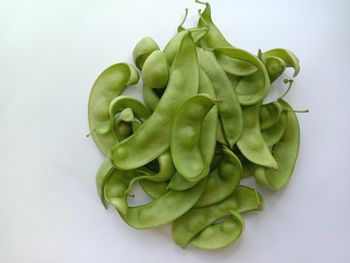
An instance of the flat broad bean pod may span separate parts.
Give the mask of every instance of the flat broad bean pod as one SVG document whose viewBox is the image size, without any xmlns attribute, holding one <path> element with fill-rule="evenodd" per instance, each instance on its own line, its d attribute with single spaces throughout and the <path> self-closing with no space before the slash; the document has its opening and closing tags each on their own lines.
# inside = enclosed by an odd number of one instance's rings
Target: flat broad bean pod
<svg viewBox="0 0 350 263">
<path fill-rule="evenodd" d="M 294 169 L 299 150 L 300 140 L 300 132 L 299 123 L 296 114 L 293 110 L 291 106 L 284 100 L 280 100 L 281 105 L 284 109 L 288 110 L 288 114 L 285 126 L 285 130 L 283 135 L 280 141 L 274 145 L 273 150 L 272 148 L 273 155 L 279 165 L 277 170 L 270 169 L 266 169 L 262 167 L 258 169 L 255 173 L 255 177 L 258 183 L 268 188 L 278 190 L 285 186 L 288 182 L 291 176 Z"/>
<path fill-rule="evenodd" d="M 218 109 L 219 117 L 225 137 L 228 142 L 230 147 L 232 147 L 239 137 L 241 133 L 243 124 L 242 121 L 242 111 L 235 92 L 234 91 L 231 83 L 224 71 L 218 63 L 213 53 L 204 49 L 198 48 L 197 50 L 198 54 L 199 64 L 202 69 L 206 73 L 213 85 L 217 98 L 223 98 L 223 103 L 218 105 Z"/>
<path fill-rule="evenodd" d="M 144 37 L 138 42 L 134 48 L 133 52 L 133 56 L 134 62 L 137 67 L 137 68 L 141 70 L 143 67 L 143 65 L 148 56 L 154 51 L 157 50 L 159 50 L 159 48 L 156 42 L 150 37 Z"/>
<path fill-rule="evenodd" d="M 201 208 L 193 208 L 183 215 L 174 221 L 172 228 L 172 233 L 174 241 L 181 247 L 186 247 L 191 241 L 195 237 L 208 227 L 215 223 L 219 219 L 231 215 L 230 211 L 234 211 L 241 213 L 257 210 L 261 210 L 263 206 L 263 197 L 253 189 L 246 186 L 238 186 L 232 194 L 220 203 L 214 205 Z"/>
<path fill-rule="evenodd" d="M 194 207 L 202 207 L 212 205 L 221 201 L 231 194 L 239 183 L 241 178 L 242 170 L 241 164 L 239 160 L 232 151 L 225 146 L 223 146 L 224 157 L 216 169 L 211 172 L 208 176 L 208 181 L 205 189 L 203 194 L 199 200 Z"/>
<path fill-rule="evenodd" d="M 282 110 L 282 106 L 280 105 L 278 101 L 274 101 L 267 104 L 263 104 L 260 109 L 259 115 L 260 125 L 261 130 L 267 129 L 277 123 L 281 115 Z"/>
<path fill-rule="evenodd" d="M 170 141 L 170 148 L 175 166 L 178 172 L 188 181 L 198 181 L 209 173 L 209 166 L 211 161 L 204 160 L 200 143 L 200 135 L 209 131 L 213 138 L 212 142 L 215 142 L 216 122 L 215 118 L 213 121 L 207 128 L 213 130 L 201 130 L 203 121 L 207 114 L 215 105 L 216 101 L 207 95 L 199 94 L 192 97 L 185 102 L 176 112 L 173 122 Z M 211 152 L 214 153 L 215 147 L 215 143 L 210 146 L 212 146 Z"/>
<path fill-rule="evenodd" d="M 138 82 L 139 78 L 137 71 L 132 65 L 125 63 L 119 63 L 111 66 L 101 73 L 95 82 L 92 88 L 89 99 L 88 108 L 88 117 L 91 134 L 97 146 L 104 156 L 108 156 L 112 145 L 113 145 L 118 141 L 114 132 L 104 133 L 104 131 L 110 127 L 110 122 L 109 107 L 110 103 L 114 98 L 122 93 L 126 86 L 135 84 Z"/>
<path fill-rule="evenodd" d="M 153 160 L 169 147 L 169 143 L 172 120 L 176 111 L 183 102 L 198 92 L 199 80 L 199 70 L 195 45 L 190 34 L 186 32 L 177 55 L 175 59 L 170 73 L 169 84 L 163 96 L 152 115 L 145 122 L 132 136 L 120 143 L 117 143 L 112 149 L 111 155 L 114 165 L 121 169 L 127 170 L 140 167 Z"/>
<path fill-rule="evenodd" d="M 261 166 L 270 167 L 276 170 L 278 166 L 276 161 L 272 155 L 270 150 L 265 142 L 262 137 L 260 129 L 259 114 L 260 107 L 261 103 L 254 104 L 256 105 L 246 106 L 242 107 L 243 113 L 243 124 L 244 122 L 243 130 L 241 136 L 237 142 L 237 146 L 244 156 L 250 161 Z"/>
</svg>

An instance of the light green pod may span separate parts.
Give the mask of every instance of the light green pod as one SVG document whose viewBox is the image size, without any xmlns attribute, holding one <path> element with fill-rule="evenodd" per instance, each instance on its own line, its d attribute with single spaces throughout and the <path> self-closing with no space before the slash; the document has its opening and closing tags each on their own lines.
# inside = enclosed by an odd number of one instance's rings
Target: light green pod
<svg viewBox="0 0 350 263">
<path fill-rule="evenodd" d="M 174 221 L 172 227 L 172 237 L 178 246 L 185 247 L 189 244 L 191 240 L 200 234 L 201 232 L 221 218 L 232 215 L 230 211 L 234 211 L 241 213 L 257 210 L 262 210 L 263 206 L 263 197 L 254 189 L 240 184 L 233 193 L 223 201 L 214 205 L 200 208 L 193 208 Z"/>
<path fill-rule="evenodd" d="M 269 128 L 261 131 L 262 136 L 266 144 L 270 147 L 274 145 L 279 142 L 283 135 L 285 131 L 286 125 L 287 116 L 287 112 L 285 111 L 283 111 L 277 123 L 272 126 Z"/>
<path fill-rule="evenodd" d="M 223 222 L 219 223 L 215 223 L 211 225 L 198 234 L 200 235 L 195 237 L 191 240 L 190 244 L 198 248 L 208 250 L 215 250 L 223 248 L 235 242 L 241 235 L 243 231 L 244 227 L 244 222 L 243 218 L 239 213 L 234 211 L 230 211 L 230 217 Z"/>
<path fill-rule="evenodd" d="M 250 63 L 239 59 L 227 56 L 221 53 L 216 53 L 216 57 L 218 61 L 224 70 L 228 73 L 237 76 L 247 76 L 252 74 L 256 72 L 257 71 L 257 67 Z"/>
<path fill-rule="evenodd" d="M 278 101 L 275 101 L 270 103 L 262 105 L 260 108 L 259 117 L 261 130 L 263 130 L 269 128 L 277 123 L 281 115 L 282 109 L 282 108 Z"/>
<path fill-rule="evenodd" d="M 239 183 L 241 178 L 242 172 L 242 168 L 241 164 L 239 160 L 230 149 L 223 145 L 224 158 L 216 169 L 211 172 L 208 176 L 208 180 L 206 188 L 203 194 L 194 207 L 202 207 L 215 204 L 221 201 L 231 194 Z"/>
<path fill-rule="evenodd" d="M 102 203 L 105 208 L 107 208 L 107 206 L 104 193 L 104 189 L 105 185 L 108 180 L 108 179 L 115 170 L 115 168 L 112 162 L 109 158 L 106 158 L 102 163 L 99 168 L 97 172 L 96 179 L 96 185 L 98 194 Z"/>
<path fill-rule="evenodd" d="M 210 161 L 204 160 L 200 143 L 201 128 L 204 119 L 216 102 L 206 94 L 199 94 L 188 99 L 178 110 L 175 115 L 172 127 L 170 141 L 170 149 L 176 169 L 187 181 L 197 181 L 206 176 L 209 170 Z M 214 129 L 212 135 L 215 140 L 216 124 L 207 127 L 210 129 Z M 214 155 L 215 143 L 213 146 L 212 152 Z"/>
<path fill-rule="evenodd" d="M 176 172 L 171 178 L 167 187 L 169 189 L 179 191 L 183 191 L 191 188 L 197 184 L 199 182 L 195 181 L 189 181 L 184 178 L 179 172 Z"/>
<path fill-rule="evenodd" d="M 221 54 L 231 58 L 239 59 L 246 62 L 250 63 L 257 68 L 256 72 L 247 76 L 240 78 L 235 85 L 235 90 L 237 94 L 239 102 L 243 105 L 250 105 L 255 104 L 262 100 L 267 96 L 270 89 L 270 82 L 269 78 L 268 73 L 263 63 L 255 56 L 244 50 L 236 48 L 230 47 L 225 48 L 216 48 L 215 51 L 216 54 Z"/>
<path fill-rule="evenodd" d="M 203 180 L 194 187 L 188 190 L 184 191 L 169 191 L 160 197 L 149 203 L 145 205 L 134 207 L 129 207 L 125 216 L 121 215 L 125 222 L 132 227 L 138 229 L 144 229 L 156 227 L 167 224 L 171 222 L 185 213 L 196 203 L 203 192 L 206 184 L 206 180 Z"/>
<path fill-rule="evenodd" d="M 244 122 L 243 130 L 241 136 L 237 142 L 237 145 L 242 154 L 250 161 L 261 166 L 270 167 L 277 170 L 277 165 L 276 161 L 272 155 L 270 150 L 265 142 L 262 137 L 260 129 L 259 116 L 259 112 L 261 103 L 257 103 L 257 104 L 249 106 L 242 107 L 243 113 L 243 124 Z"/>
<path fill-rule="evenodd" d="M 286 65 L 285 61 L 280 58 L 272 56 L 271 57 L 267 57 L 263 59 L 263 62 L 267 70 L 270 80 L 271 83 L 275 81 L 284 71 L 286 67 Z"/>
<path fill-rule="evenodd" d="M 167 186 L 168 184 L 168 182 L 155 182 L 147 180 L 142 180 L 138 182 L 146 194 L 150 196 L 151 198 L 155 199 L 159 198 L 167 192 L 168 192 Z"/>
<path fill-rule="evenodd" d="M 276 57 L 281 59 L 285 62 L 287 67 L 292 67 L 294 68 L 294 72 L 293 77 L 296 77 L 298 74 L 300 70 L 299 60 L 298 59 L 292 51 L 285 49 L 280 48 L 276 48 L 267 51 L 263 53 L 263 57 L 265 58 L 272 57 Z"/>
<path fill-rule="evenodd" d="M 130 136 L 133 132 L 132 127 L 132 123 L 136 121 L 136 119 L 133 112 L 131 108 L 126 108 L 121 111 L 119 116 L 115 122 L 115 131 L 118 141 L 121 141 L 125 139 Z"/>
<path fill-rule="evenodd" d="M 211 52 L 203 49 L 197 48 L 199 62 L 200 66 L 209 78 L 214 87 L 217 98 L 222 98 L 223 102 L 218 105 L 218 110 L 219 116 L 225 137 L 231 148 L 239 137 L 241 133 L 242 129 L 242 111 L 235 92 L 232 87 L 232 85 L 226 74 L 217 61 L 214 54 Z"/>
<path fill-rule="evenodd" d="M 268 169 L 261 167 L 256 171 L 255 176 L 258 183 L 266 187 L 271 189 L 278 190 L 284 187 L 289 181 L 295 166 L 299 150 L 300 140 L 300 132 L 299 123 L 296 115 L 292 108 L 288 103 L 283 100 L 279 100 L 281 104 L 284 109 L 288 110 L 287 120 L 285 126 L 285 131 L 280 141 L 274 145 L 273 150 L 273 155 L 276 160 L 278 164 L 278 170 Z"/>
<path fill-rule="evenodd" d="M 191 35 L 187 32 L 183 38 L 179 51 L 173 63 L 168 86 L 157 107 L 153 113 L 135 133 L 122 142 L 115 145 L 111 150 L 111 154 L 114 165 L 120 169 L 125 170 L 129 170 L 141 167 L 156 158 L 169 147 L 170 136 L 173 118 L 177 110 L 188 98 L 193 96 L 198 92 L 199 80 L 199 70 L 195 46 Z"/>
<path fill-rule="evenodd" d="M 167 59 L 169 66 L 171 66 L 179 49 L 181 43 L 184 37 L 187 33 L 186 33 L 187 31 L 186 30 L 178 32 L 169 42 L 168 42 L 163 51 Z"/>
<path fill-rule="evenodd" d="M 154 112 L 160 100 L 160 99 L 156 93 L 155 90 L 149 87 L 143 86 L 142 90 L 143 98 L 145 104 L 147 108 L 150 112 Z"/>
<path fill-rule="evenodd" d="M 139 78 L 136 70 L 132 65 L 125 63 L 120 63 L 111 66 L 101 73 L 94 84 L 90 94 L 88 106 L 88 117 L 91 134 L 98 148 L 105 156 L 109 155 L 110 150 L 117 141 L 115 133 L 111 132 L 104 133 L 104 131 L 110 127 L 110 119 L 109 108 L 111 101 L 122 93 L 126 86 L 136 84 Z M 99 133 L 97 130 L 103 131 Z"/>
<path fill-rule="evenodd" d="M 169 76 L 169 69 L 166 57 L 162 51 L 158 50 L 156 50 L 150 54 L 144 63 L 143 67 L 142 72 L 143 85 L 146 87 L 155 88 L 164 88 L 167 84 Z"/>
<path fill-rule="evenodd" d="M 141 70 L 143 67 L 143 65 L 149 55 L 156 50 L 159 50 L 159 48 L 155 41 L 150 37 L 144 37 L 137 43 L 133 51 L 133 56 L 134 62 L 137 67 L 137 68 Z"/>
</svg>

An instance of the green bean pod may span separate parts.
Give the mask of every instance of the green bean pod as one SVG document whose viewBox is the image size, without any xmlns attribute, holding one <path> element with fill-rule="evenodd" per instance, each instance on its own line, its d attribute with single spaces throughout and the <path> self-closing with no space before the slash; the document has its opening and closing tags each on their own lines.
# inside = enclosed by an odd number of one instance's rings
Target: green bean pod
<svg viewBox="0 0 350 263">
<path fill-rule="evenodd" d="M 159 48 L 155 41 L 150 37 L 144 37 L 137 43 L 133 51 L 133 58 L 134 62 L 137 67 L 137 68 L 141 70 L 143 67 L 143 65 L 149 55 L 156 50 L 159 50 Z"/>
<path fill-rule="evenodd" d="M 115 170 L 115 168 L 112 162 L 109 158 L 106 158 L 102 163 L 99 168 L 97 172 L 96 179 L 96 185 L 98 194 L 102 203 L 105 208 L 107 208 L 107 204 L 105 199 L 104 190 L 106 183 L 108 180 L 108 179 Z"/>
<path fill-rule="evenodd" d="M 266 59 L 269 57 L 276 57 L 281 59 L 286 63 L 286 67 L 292 67 L 294 68 L 294 72 L 293 77 L 296 77 L 298 74 L 300 70 L 299 60 L 298 59 L 295 55 L 294 53 L 289 50 L 280 48 L 276 48 L 267 51 L 263 53 L 263 57 Z"/>
<path fill-rule="evenodd" d="M 111 150 L 111 154 L 114 165 L 120 169 L 125 170 L 135 169 L 144 165 L 153 160 L 166 150 L 169 146 L 170 135 L 173 118 L 176 111 L 188 98 L 194 95 L 198 92 L 199 80 L 199 70 L 195 45 L 190 34 L 187 32 L 183 38 L 180 48 L 172 66 L 168 86 L 157 107 L 153 113 L 137 131 L 131 136 L 122 142 L 115 145 Z"/>
<path fill-rule="evenodd" d="M 244 227 L 244 222 L 243 218 L 239 213 L 232 210 L 230 213 L 230 217 L 223 222 L 219 223 L 215 223 L 209 226 L 205 229 L 199 233 L 199 235 L 195 237 L 191 240 L 190 244 L 198 248 L 208 250 L 215 250 L 223 248 L 235 242 L 241 235 L 243 231 Z"/>
<path fill-rule="evenodd" d="M 159 198 L 167 192 L 168 192 L 168 187 L 167 189 L 168 182 L 155 182 L 147 180 L 142 180 L 138 182 L 146 194 L 150 196 L 151 198 L 155 199 Z"/>
<path fill-rule="evenodd" d="M 215 204 L 221 201 L 231 194 L 239 183 L 241 178 L 242 172 L 242 168 L 241 164 L 239 160 L 232 151 L 225 146 L 223 148 L 224 158 L 216 169 L 211 172 L 208 176 L 208 180 L 206 188 L 203 194 L 194 207 L 202 207 Z"/>
<path fill-rule="evenodd" d="M 223 103 L 219 104 L 218 107 L 219 119 L 221 123 L 225 137 L 228 142 L 230 147 L 232 147 L 239 137 L 241 133 L 243 124 L 242 121 L 242 111 L 236 95 L 232 87 L 232 85 L 226 74 L 218 63 L 213 53 L 203 49 L 199 48 L 197 49 L 199 62 L 200 66 L 208 76 L 214 87 L 217 98 L 223 98 Z"/>
<path fill-rule="evenodd" d="M 277 170 L 277 164 L 268 147 L 262 137 L 260 129 L 259 114 L 260 107 L 261 103 L 254 104 L 256 105 L 246 106 L 242 107 L 243 113 L 243 130 L 241 135 L 237 143 L 238 148 L 245 157 L 252 162 L 259 165 L 272 168 Z"/>
<path fill-rule="evenodd" d="M 285 131 L 287 118 L 287 112 L 285 111 L 283 111 L 277 123 L 275 124 L 269 128 L 261 131 L 261 134 L 266 144 L 270 147 L 274 145 L 279 142 L 283 135 Z"/>
<path fill-rule="evenodd" d="M 171 178 L 167 187 L 169 189 L 179 191 L 183 191 L 191 188 L 197 184 L 199 182 L 197 181 L 189 181 L 184 178 L 179 172 L 176 172 Z"/>
<path fill-rule="evenodd" d="M 111 148 L 117 141 L 115 133 L 111 132 L 107 133 L 103 133 L 110 125 L 109 105 L 114 98 L 121 94 L 127 85 L 132 85 L 137 83 L 139 78 L 137 71 L 132 65 L 125 63 L 120 63 L 111 66 L 101 73 L 95 82 L 92 88 L 89 99 L 88 108 L 88 117 L 91 134 L 99 150 L 106 156 L 108 155 Z"/>
<path fill-rule="evenodd" d="M 115 131 L 118 141 L 121 141 L 125 139 L 130 136 L 133 132 L 132 125 L 132 123 L 137 121 L 131 108 L 126 108 L 121 111 L 119 116 L 115 122 Z"/>
<path fill-rule="evenodd" d="M 292 108 L 288 103 L 283 100 L 280 100 L 282 107 L 288 111 L 284 134 L 279 142 L 275 144 L 272 150 L 274 158 L 275 158 L 278 164 L 278 169 L 276 170 L 259 167 L 255 174 L 255 177 L 258 183 L 266 187 L 271 189 L 278 190 L 285 186 L 288 182 L 291 176 L 294 169 L 298 154 L 299 150 L 300 140 L 300 132 L 299 123 L 296 115 Z"/>
<path fill-rule="evenodd" d="M 268 73 L 263 63 L 255 56 L 244 50 L 236 48 L 230 47 L 225 48 L 216 48 L 215 51 L 217 54 L 221 54 L 226 56 L 232 58 L 238 59 L 252 64 L 257 68 L 256 72 L 247 76 L 241 77 L 235 85 L 235 90 L 237 94 L 239 102 L 243 105 L 250 105 L 255 104 L 263 99 L 267 96 L 270 89 L 270 82 L 269 78 Z"/>
<path fill-rule="evenodd" d="M 184 191 L 174 191 L 170 190 L 160 197 L 149 203 L 145 205 L 134 207 L 129 207 L 126 215 L 121 215 L 125 222 L 132 227 L 138 229 L 144 229 L 151 228 L 170 223 L 171 222 L 185 213 L 196 203 L 202 194 L 204 190 L 206 184 L 206 180 L 203 180 L 194 187 L 188 190 Z"/>
<path fill-rule="evenodd" d="M 169 68 L 166 57 L 162 51 L 158 50 L 156 50 L 150 54 L 144 63 L 142 73 L 143 84 L 145 87 L 156 88 L 162 88 L 166 87 L 169 77 Z"/>
<path fill-rule="evenodd" d="M 260 124 L 260 129 L 262 130 L 267 129 L 276 124 L 281 116 L 282 108 L 278 101 L 275 101 L 270 103 L 262 105 L 260 108 L 259 116 Z"/>
<path fill-rule="evenodd" d="M 263 207 L 263 197 L 254 189 L 240 184 L 231 195 L 221 202 L 214 205 L 200 208 L 193 208 L 173 222 L 172 233 L 173 238 L 178 246 L 185 247 L 190 243 L 192 239 L 199 235 L 201 232 L 221 218 L 232 215 L 230 211 L 234 211 L 241 213 L 257 210 L 261 210 Z"/>
<path fill-rule="evenodd" d="M 200 143 L 200 134 L 206 132 L 205 130 L 201 130 L 203 121 L 210 110 L 214 107 L 216 102 L 206 94 L 199 94 L 192 97 L 185 102 L 178 110 L 175 115 L 172 128 L 170 140 L 170 147 L 176 169 L 187 181 L 198 181 L 209 173 L 209 167 L 211 160 L 204 160 Z M 215 142 L 216 128 L 215 123 L 213 123 L 207 127 L 213 130 L 211 134 Z M 211 151 L 213 156 L 215 148 L 215 143 L 214 143 Z"/>
<path fill-rule="evenodd" d="M 267 70 L 270 80 L 271 83 L 275 81 L 284 71 L 286 67 L 287 66 L 285 61 L 280 58 L 272 56 L 271 57 L 267 57 L 262 60 Z"/>
</svg>

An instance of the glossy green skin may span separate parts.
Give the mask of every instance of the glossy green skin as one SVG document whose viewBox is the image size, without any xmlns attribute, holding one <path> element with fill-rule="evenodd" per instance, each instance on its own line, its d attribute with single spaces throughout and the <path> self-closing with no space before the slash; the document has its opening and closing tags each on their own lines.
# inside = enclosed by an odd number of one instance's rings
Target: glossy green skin
<svg viewBox="0 0 350 263">
<path fill-rule="evenodd" d="M 244 50 L 236 48 L 230 47 L 225 48 L 216 48 L 215 52 L 232 58 L 239 59 L 246 62 L 250 63 L 257 68 L 256 72 L 247 76 L 240 78 L 235 85 L 235 90 L 237 94 L 239 102 L 243 105 L 252 105 L 257 103 L 262 100 L 267 96 L 270 89 L 270 82 L 269 78 L 268 73 L 263 63 L 255 56 Z"/>
<path fill-rule="evenodd" d="M 262 137 L 260 129 L 259 114 L 261 102 L 254 105 L 242 107 L 243 113 L 243 124 L 244 122 L 243 130 L 241 136 L 237 142 L 237 145 L 242 154 L 250 161 L 256 164 L 263 166 L 272 168 L 277 169 L 277 165 L 276 161 L 272 155 L 270 150 L 265 142 Z"/>
<path fill-rule="evenodd" d="M 179 246 L 184 247 L 188 245 L 191 241 L 194 238 L 205 229 L 210 226 L 216 221 L 221 218 L 231 215 L 230 211 L 235 211 L 240 213 L 257 210 L 261 210 L 263 207 L 263 197 L 253 189 L 249 187 L 240 185 L 236 189 L 229 197 L 217 204 L 210 206 L 199 208 L 193 208 L 173 222 L 172 235 L 174 240 Z"/>
<path fill-rule="evenodd" d="M 300 140 L 300 130 L 298 120 L 296 115 L 291 106 L 286 102 L 280 99 L 280 102 L 283 108 L 288 110 L 288 114 L 287 119 L 285 126 L 285 131 L 280 141 L 274 145 L 273 150 L 273 155 L 276 160 L 278 164 L 278 170 L 259 168 L 255 174 L 255 177 L 258 183 L 268 188 L 276 190 L 283 188 L 288 182 L 291 176 L 294 169 L 298 154 L 299 150 Z"/>
<path fill-rule="evenodd" d="M 204 27 L 208 25 L 209 29 L 208 33 L 199 40 L 199 45 L 202 47 L 208 48 L 225 47 L 231 47 L 232 45 L 225 39 L 223 35 L 213 22 L 211 16 L 211 7 L 207 2 L 206 7 L 201 16 L 201 20 L 200 18 L 197 25 L 199 27 Z"/>
<path fill-rule="evenodd" d="M 159 48 L 155 41 L 150 37 L 144 37 L 137 43 L 133 51 L 133 58 L 134 62 L 137 67 L 137 68 L 141 70 L 143 67 L 143 65 L 147 58 L 153 51 L 158 50 L 159 50 Z"/>
<path fill-rule="evenodd" d="M 122 142 L 115 145 L 111 151 L 111 155 L 114 165 L 120 169 L 125 170 L 135 169 L 142 166 L 155 159 L 169 147 L 170 136 L 172 123 L 175 113 L 180 106 L 190 97 L 194 96 L 198 92 L 199 80 L 199 70 L 195 45 L 192 38 L 189 33 L 186 33 L 181 44 L 179 51 L 173 63 L 170 75 L 168 86 L 157 107 L 148 120 L 131 136 Z"/>
<path fill-rule="evenodd" d="M 247 76 L 252 74 L 256 72 L 257 71 L 257 67 L 252 64 L 242 60 L 230 57 L 227 56 L 217 52 L 216 57 L 217 59 L 222 68 L 228 73 L 237 76 Z"/>
<path fill-rule="evenodd" d="M 201 129 L 205 117 L 215 104 L 215 101 L 206 94 L 198 94 L 188 99 L 177 111 L 174 117 L 170 140 L 170 149 L 176 169 L 187 181 L 198 181 L 209 173 L 209 167 L 211 160 L 204 160 L 201 150 L 202 150 L 200 142 L 201 135 L 207 131 Z M 208 126 L 208 129 L 212 129 L 211 134 L 215 143 L 216 130 L 216 121 Z M 214 154 L 215 146 L 214 142 L 211 152 Z"/>
<path fill-rule="evenodd" d="M 183 191 L 191 188 L 197 184 L 199 182 L 195 181 L 192 181 L 192 182 L 185 179 L 180 173 L 176 172 L 171 178 L 169 183 L 167 187 L 169 189 L 179 191 Z"/>
<path fill-rule="evenodd" d="M 117 141 L 115 133 L 113 132 L 104 133 L 100 134 L 97 130 L 103 130 L 110 126 L 110 120 L 109 107 L 110 103 L 114 98 L 122 93 L 126 86 L 136 84 L 139 78 L 136 70 L 132 65 L 125 63 L 120 63 L 111 66 L 101 73 L 95 82 L 92 88 L 89 99 L 88 108 L 88 117 L 91 134 L 97 146 L 104 156 L 108 156 L 111 148 Z"/>
<path fill-rule="evenodd" d="M 163 52 L 159 50 L 156 50 L 149 55 L 145 62 L 143 66 L 142 74 L 143 84 L 145 87 L 156 88 L 164 88 L 167 84 L 169 77 L 169 67 L 167 61 L 167 59 Z"/>
<path fill-rule="evenodd" d="M 139 183 L 146 194 L 150 196 L 151 198 L 156 199 L 160 197 L 165 194 L 168 190 L 167 188 L 168 182 L 155 182 L 147 180 L 140 180 Z"/>
<path fill-rule="evenodd" d="M 99 168 L 97 172 L 96 179 L 96 185 L 98 194 L 102 203 L 105 208 L 107 208 L 107 204 L 105 198 L 104 191 L 105 185 L 109 178 L 115 170 L 115 168 L 112 162 L 109 158 L 106 158 L 102 163 Z"/>
<path fill-rule="evenodd" d="M 267 129 L 271 127 L 277 123 L 281 115 L 282 109 L 282 108 L 278 101 L 275 101 L 270 103 L 262 105 L 260 108 L 259 116 L 260 122 L 260 126 L 261 130 Z"/>
<path fill-rule="evenodd" d="M 214 54 L 211 52 L 203 49 L 197 48 L 199 62 L 200 66 L 208 76 L 214 87 L 217 98 L 223 98 L 223 103 L 219 104 L 218 107 L 219 116 L 225 137 L 228 142 L 230 147 L 232 147 L 239 137 L 241 133 L 243 124 L 242 121 L 242 111 L 236 95 L 232 87 L 232 85 L 226 74 L 217 61 Z"/>
<path fill-rule="evenodd" d="M 270 147 L 274 145 L 280 141 L 285 131 L 287 118 L 287 112 L 285 111 L 283 111 L 277 123 L 272 126 L 269 128 L 261 131 L 261 134 L 266 144 Z"/>
<path fill-rule="evenodd" d="M 185 213 L 196 203 L 202 194 L 204 190 L 206 184 L 206 180 L 203 180 L 194 187 L 188 190 L 184 191 L 174 191 L 170 190 L 160 197 L 149 203 L 145 205 L 134 207 L 130 207 L 127 212 L 127 216 L 122 216 L 125 222 L 132 227 L 138 229 L 144 229 L 156 227 L 166 224 L 171 222 Z"/>
<path fill-rule="evenodd" d="M 109 203 L 115 207 L 120 214 L 126 215 L 128 210 L 127 197 L 128 192 L 128 188 L 132 179 L 139 175 L 133 171 L 123 171 L 115 169 L 111 176 L 109 178 L 106 184 L 104 189 L 104 193 L 105 197 Z"/>
<path fill-rule="evenodd" d="M 299 60 L 298 59 L 295 55 L 294 53 L 289 50 L 280 48 L 276 48 L 267 51 L 263 53 L 263 56 L 265 59 L 269 57 L 276 57 L 281 59 L 285 62 L 287 67 L 292 67 L 294 68 L 294 72 L 293 77 L 296 77 L 298 74 L 300 70 Z"/>
<path fill-rule="evenodd" d="M 208 250 L 215 250 L 223 248 L 235 242 L 241 235 L 243 231 L 244 227 L 244 219 L 239 213 L 234 211 L 230 211 L 230 218 L 221 223 L 213 224 L 202 231 L 199 235 L 195 237 L 191 240 L 190 244 L 198 248 Z"/>
<path fill-rule="evenodd" d="M 240 162 L 238 158 L 227 147 L 223 146 L 224 158 L 216 169 L 211 172 L 208 176 L 208 180 L 206 188 L 203 194 L 199 200 L 194 207 L 202 207 L 212 205 L 219 202 L 223 200 L 232 193 L 239 183 L 241 178 L 242 171 L 242 167 Z"/>
</svg>

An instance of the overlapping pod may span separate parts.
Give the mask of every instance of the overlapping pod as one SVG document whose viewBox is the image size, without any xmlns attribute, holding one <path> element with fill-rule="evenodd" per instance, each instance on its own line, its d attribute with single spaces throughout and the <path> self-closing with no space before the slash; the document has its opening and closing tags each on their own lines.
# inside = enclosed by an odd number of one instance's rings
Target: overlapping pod
<svg viewBox="0 0 350 263">
<path fill-rule="evenodd" d="M 117 141 L 115 133 L 111 131 L 105 132 L 110 126 L 110 117 L 109 110 L 110 102 L 116 97 L 122 93 L 126 86 L 137 84 L 139 77 L 137 71 L 132 65 L 125 63 L 119 63 L 111 66 L 101 73 L 95 82 L 92 88 L 89 99 L 88 108 L 88 117 L 91 134 L 97 146 L 103 154 L 103 155 L 108 156 L 111 148 Z"/>
<path fill-rule="evenodd" d="M 277 162 L 278 166 L 277 170 L 270 169 L 266 169 L 262 167 L 258 169 L 255 173 L 255 177 L 258 183 L 266 187 L 277 190 L 285 186 L 288 182 L 291 176 L 294 169 L 299 150 L 300 140 L 300 130 L 298 120 L 296 115 L 292 108 L 288 103 L 281 99 L 280 103 L 284 109 L 288 110 L 288 114 L 285 126 L 285 130 L 282 137 L 280 141 L 275 144 L 273 148 L 273 155 Z"/>
<path fill-rule="evenodd" d="M 132 136 L 120 143 L 117 143 L 112 149 L 111 155 L 113 162 L 118 168 L 126 170 L 137 168 L 142 166 L 156 158 L 169 147 L 169 143 L 172 121 L 176 110 L 182 105 L 184 101 L 198 92 L 199 80 L 199 70 L 195 46 L 192 37 L 187 31 L 182 40 L 180 48 L 172 66 L 170 74 L 169 83 L 165 92 L 157 107 L 151 116 Z"/>
<path fill-rule="evenodd" d="M 138 69 L 142 69 L 145 62 L 148 56 L 153 52 L 157 50 L 159 50 L 159 48 L 155 41 L 150 37 L 144 37 L 138 42 L 134 48 L 133 52 L 133 56 L 134 62 Z"/>
<path fill-rule="evenodd" d="M 243 111 L 243 122 L 244 124 L 242 133 L 237 143 L 238 148 L 247 159 L 252 162 L 259 165 L 272 168 L 277 170 L 277 163 L 272 155 L 270 150 L 265 142 L 262 137 L 260 127 L 259 117 L 260 103 L 249 106 L 242 107 Z"/>
<path fill-rule="evenodd" d="M 201 134 L 208 132 L 210 132 L 215 143 L 215 133 L 216 131 L 215 122 L 207 127 L 208 129 L 212 129 L 212 131 L 208 130 L 202 130 L 202 124 L 206 116 L 211 109 L 215 105 L 216 101 L 205 94 L 199 94 L 192 97 L 185 102 L 177 111 L 174 117 L 171 133 L 170 142 L 170 148 L 175 166 L 178 172 L 188 181 L 197 181 L 206 176 L 209 171 L 210 161 L 204 159 L 200 142 Z M 214 142 L 210 151 L 214 154 L 215 144 Z"/>
</svg>

